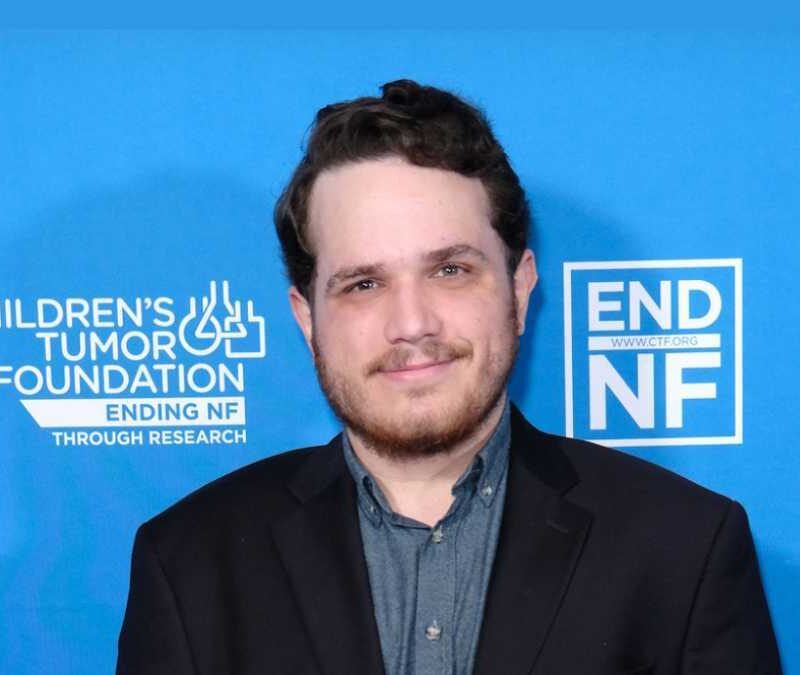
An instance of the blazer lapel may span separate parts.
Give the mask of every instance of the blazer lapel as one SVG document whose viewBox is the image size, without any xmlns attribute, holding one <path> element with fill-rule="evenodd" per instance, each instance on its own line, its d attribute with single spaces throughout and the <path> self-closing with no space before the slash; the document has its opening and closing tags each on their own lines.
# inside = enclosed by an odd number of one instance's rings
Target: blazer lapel
<svg viewBox="0 0 800 675">
<path fill-rule="evenodd" d="M 273 535 L 310 636 L 314 650 L 323 671 L 327 673 L 383 673 L 383 663 L 362 544 L 358 519 L 355 486 L 344 462 L 339 436 L 324 449 L 313 454 L 288 486 L 300 502 L 299 508 L 273 525 Z"/>
<path fill-rule="evenodd" d="M 553 438 L 539 432 L 529 425 L 515 406 L 512 410 L 512 437 L 506 499 L 500 534 L 487 596 L 474 673 L 481 675 L 497 673 L 499 668 L 505 674 L 530 673 L 558 611 L 573 574 L 592 520 L 590 512 L 561 498 L 563 494 L 579 480 L 575 471 Z"/>
</svg>

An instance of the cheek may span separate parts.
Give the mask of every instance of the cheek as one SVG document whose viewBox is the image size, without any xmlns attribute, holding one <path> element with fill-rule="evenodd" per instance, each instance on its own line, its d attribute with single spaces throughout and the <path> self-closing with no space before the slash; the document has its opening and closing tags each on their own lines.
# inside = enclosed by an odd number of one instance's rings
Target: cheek
<svg viewBox="0 0 800 675">
<path fill-rule="evenodd" d="M 476 310 L 469 324 L 464 326 L 465 336 L 475 343 L 475 348 L 491 353 L 508 350 L 509 340 L 516 338 L 516 326 L 514 306 L 509 300 L 504 301 L 502 297 L 494 297 L 491 301 L 482 303 Z"/>
<path fill-rule="evenodd" d="M 487 337 L 501 332 L 507 322 L 512 309 L 509 298 L 499 291 L 495 293 L 477 294 L 461 300 L 459 304 L 450 308 L 450 315 L 454 321 L 461 325 L 464 330 L 479 336 Z"/>
<path fill-rule="evenodd" d="M 347 312 L 333 314 L 329 312 L 318 317 L 314 327 L 316 340 L 319 346 L 328 357 L 341 354 L 350 360 L 357 360 L 363 353 L 369 349 L 369 344 L 375 341 L 374 335 L 377 330 L 368 317 L 363 314 Z"/>
</svg>

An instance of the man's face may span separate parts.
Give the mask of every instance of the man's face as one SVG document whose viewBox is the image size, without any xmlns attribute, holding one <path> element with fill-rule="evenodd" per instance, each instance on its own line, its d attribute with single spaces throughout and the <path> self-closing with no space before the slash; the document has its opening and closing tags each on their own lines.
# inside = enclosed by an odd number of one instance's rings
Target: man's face
<svg viewBox="0 0 800 675">
<path fill-rule="evenodd" d="M 449 171 L 414 166 L 396 157 L 347 164 L 321 173 L 313 186 L 309 210 L 309 237 L 316 256 L 316 275 L 310 305 L 294 288 L 290 292 L 293 310 L 312 350 L 323 391 L 350 431 L 378 453 L 397 458 L 420 456 L 445 451 L 477 432 L 500 404 L 524 325 L 528 297 L 536 278 L 532 255 L 527 251 L 512 281 L 508 274 L 505 246 L 490 224 L 489 200 L 481 181 Z"/>
</svg>

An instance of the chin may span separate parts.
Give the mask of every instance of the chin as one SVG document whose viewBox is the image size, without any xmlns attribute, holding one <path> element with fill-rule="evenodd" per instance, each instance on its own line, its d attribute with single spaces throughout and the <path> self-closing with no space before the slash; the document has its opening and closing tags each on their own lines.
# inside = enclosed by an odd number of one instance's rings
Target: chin
<svg viewBox="0 0 800 675">
<path fill-rule="evenodd" d="M 354 431 L 363 443 L 377 454 L 395 459 L 412 459 L 449 453 L 460 443 L 474 434 L 494 409 L 500 399 L 499 394 L 494 400 L 482 401 L 483 405 L 462 405 L 455 407 L 433 400 L 425 404 L 412 402 L 393 406 L 389 404 L 382 407 L 380 414 L 373 410 L 357 417 L 343 418 L 348 427 Z M 391 410 L 391 418 L 384 413 Z"/>
<path fill-rule="evenodd" d="M 346 426 L 362 443 L 376 454 L 393 459 L 413 459 L 451 452 L 464 442 L 482 433 L 482 427 L 496 408 L 503 394 L 513 362 L 515 341 L 510 340 L 507 352 L 501 352 L 468 372 L 457 371 L 428 383 L 383 383 L 373 375 L 359 378 L 335 371 L 318 348 L 314 355 L 320 384 L 333 410 Z"/>
</svg>

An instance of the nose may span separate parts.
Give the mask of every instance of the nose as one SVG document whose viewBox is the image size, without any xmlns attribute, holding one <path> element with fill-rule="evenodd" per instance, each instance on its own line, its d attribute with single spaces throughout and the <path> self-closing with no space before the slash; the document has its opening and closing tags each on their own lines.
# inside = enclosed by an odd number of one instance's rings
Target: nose
<svg viewBox="0 0 800 675">
<path fill-rule="evenodd" d="M 419 284 L 410 283 L 395 286 L 389 294 L 386 310 L 385 337 L 392 345 L 401 342 L 415 343 L 426 338 L 438 335 L 442 327 L 438 312 Z"/>
</svg>

